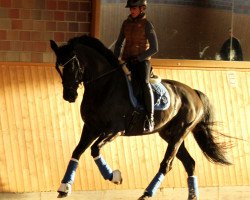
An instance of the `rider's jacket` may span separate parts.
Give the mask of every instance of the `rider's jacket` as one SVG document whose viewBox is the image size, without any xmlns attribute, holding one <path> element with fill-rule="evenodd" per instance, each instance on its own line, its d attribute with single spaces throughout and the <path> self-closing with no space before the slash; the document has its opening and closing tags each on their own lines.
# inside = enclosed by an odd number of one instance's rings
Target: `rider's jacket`
<svg viewBox="0 0 250 200">
<path fill-rule="evenodd" d="M 122 60 L 126 60 L 130 57 L 136 57 L 147 50 L 149 48 L 149 44 L 145 33 L 145 27 L 147 20 L 145 15 L 141 16 L 143 17 L 139 17 L 135 19 L 133 19 L 129 16 L 127 20 L 124 21 L 122 29 L 123 29 L 125 38 L 126 38 L 126 42 L 124 48 L 122 56 Z M 149 59 L 148 57 L 147 60 Z"/>
<path fill-rule="evenodd" d="M 127 19 L 123 22 L 118 38 L 115 45 L 114 53 L 116 57 L 120 57 L 121 51 L 122 53 L 121 58 L 125 61 L 129 60 L 132 57 L 136 57 L 140 61 L 147 60 L 158 51 L 158 43 L 155 31 L 153 26 L 146 18 L 146 17 L 145 13 L 141 13 L 137 18 L 133 18 L 129 15 Z M 122 51 L 123 48 L 123 53 Z"/>
</svg>

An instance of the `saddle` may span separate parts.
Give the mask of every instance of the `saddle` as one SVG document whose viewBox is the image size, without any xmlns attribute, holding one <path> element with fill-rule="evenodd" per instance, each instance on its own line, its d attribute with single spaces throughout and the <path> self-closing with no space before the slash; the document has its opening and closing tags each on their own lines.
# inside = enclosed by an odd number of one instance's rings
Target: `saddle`
<svg viewBox="0 0 250 200">
<path fill-rule="evenodd" d="M 169 108 L 170 104 L 170 95 L 168 91 L 161 82 L 161 79 L 159 78 L 151 77 L 150 79 L 150 83 L 153 91 L 154 101 L 154 110 L 165 110 Z M 124 70 L 127 83 L 130 101 L 134 108 L 136 108 L 140 110 L 143 110 L 144 108 L 135 96 L 133 90 L 132 84 L 129 75 L 128 77 L 128 72 Z"/>
</svg>

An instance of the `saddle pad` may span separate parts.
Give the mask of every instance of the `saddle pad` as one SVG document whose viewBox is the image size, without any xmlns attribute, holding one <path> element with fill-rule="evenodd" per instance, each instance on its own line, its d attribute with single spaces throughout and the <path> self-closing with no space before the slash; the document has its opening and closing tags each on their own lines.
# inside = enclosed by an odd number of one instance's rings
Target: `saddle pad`
<svg viewBox="0 0 250 200">
<path fill-rule="evenodd" d="M 154 110 L 165 110 L 169 108 L 170 104 L 170 96 L 168 90 L 164 87 L 162 83 L 161 82 L 159 83 L 151 83 L 152 88 L 154 96 Z M 140 104 L 139 103 L 135 96 L 134 97 L 131 81 L 128 80 L 127 75 L 126 78 L 128 87 L 129 95 L 130 100 L 133 106 L 133 107 L 143 109 L 143 106 Z"/>
<path fill-rule="evenodd" d="M 170 95 L 168 91 L 161 82 L 159 83 L 157 83 L 151 84 L 154 96 L 154 109 L 157 110 L 165 110 L 169 108 L 170 104 Z"/>
</svg>

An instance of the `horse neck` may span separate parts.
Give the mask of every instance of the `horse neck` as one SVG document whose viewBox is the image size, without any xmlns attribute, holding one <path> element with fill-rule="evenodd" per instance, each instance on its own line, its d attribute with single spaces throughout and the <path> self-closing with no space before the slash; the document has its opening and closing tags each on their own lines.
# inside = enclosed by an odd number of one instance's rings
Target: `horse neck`
<svg viewBox="0 0 250 200">
<path fill-rule="evenodd" d="M 110 65 L 105 63 L 105 65 L 101 65 L 95 64 L 91 66 L 95 66 L 96 67 L 92 67 L 87 71 L 86 72 L 85 83 L 86 85 L 91 84 L 98 84 L 100 81 L 102 85 L 103 84 L 111 78 L 112 78 L 113 73 L 114 73 L 120 69 L 116 68 L 115 68 Z"/>
<path fill-rule="evenodd" d="M 81 45 L 79 49 L 78 53 L 83 65 L 85 66 L 85 71 L 86 75 L 85 80 L 87 82 L 95 82 L 95 81 L 103 76 L 105 76 L 108 74 L 118 66 L 112 66 L 108 60 L 94 49 L 87 46 Z"/>
<path fill-rule="evenodd" d="M 85 88 L 85 94 L 87 93 L 92 96 L 97 96 L 97 98 L 100 94 L 107 93 L 106 97 L 109 94 L 113 95 L 112 90 L 118 91 L 116 95 L 124 95 L 123 93 L 127 92 L 126 80 L 123 72 L 122 69 L 115 65 L 116 64 L 113 65 L 103 56 L 95 50 L 91 48 L 85 46 L 81 46 L 79 50 L 79 55 L 84 63 L 86 64 L 86 74 L 84 86 Z"/>
<path fill-rule="evenodd" d="M 117 68 L 108 68 L 99 73 L 99 75 L 94 78 L 90 81 L 89 81 L 84 84 L 86 89 L 88 90 L 89 89 L 93 91 L 95 91 L 95 93 L 102 93 L 102 92 L 106 93 L 114 88 L 117 84 L 117 83 L 121 83 L 122 79 L 124 78 L 121 69 Z"/>
<path fill-rule="evenodd" d="M 103 78 L 98 81 L 86 85 L 84 90 L 83 97 L 82 105 L 86 107 L 86 105 L 90 109 L 97 110 L 101 112 L 101 110 L 104 110 L 108 108 L 112 108 L 115 105 L 122 105 L 121 108 L 125 105 L 130 105 L 130 101 L 126 98 L 127 96 L 128 98 L 126 81 L 123 73 L 121 70 L 117 70 L 108 76 Z"/>
</svg>

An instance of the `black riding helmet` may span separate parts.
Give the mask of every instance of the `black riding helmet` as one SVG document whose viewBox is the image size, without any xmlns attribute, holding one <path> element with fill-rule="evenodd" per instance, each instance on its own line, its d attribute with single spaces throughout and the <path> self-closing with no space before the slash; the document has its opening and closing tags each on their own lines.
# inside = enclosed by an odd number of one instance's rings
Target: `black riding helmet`
<svg viewBox="0 0 250 200">
<path fill-rule="evenodd" d="M 145 0 L 128 0 L 126 6 L 125 7 L 127 8 L 141 6 L 145 6 L 146 8 L 147 4 L 147 1 Z"/>
</svg>

